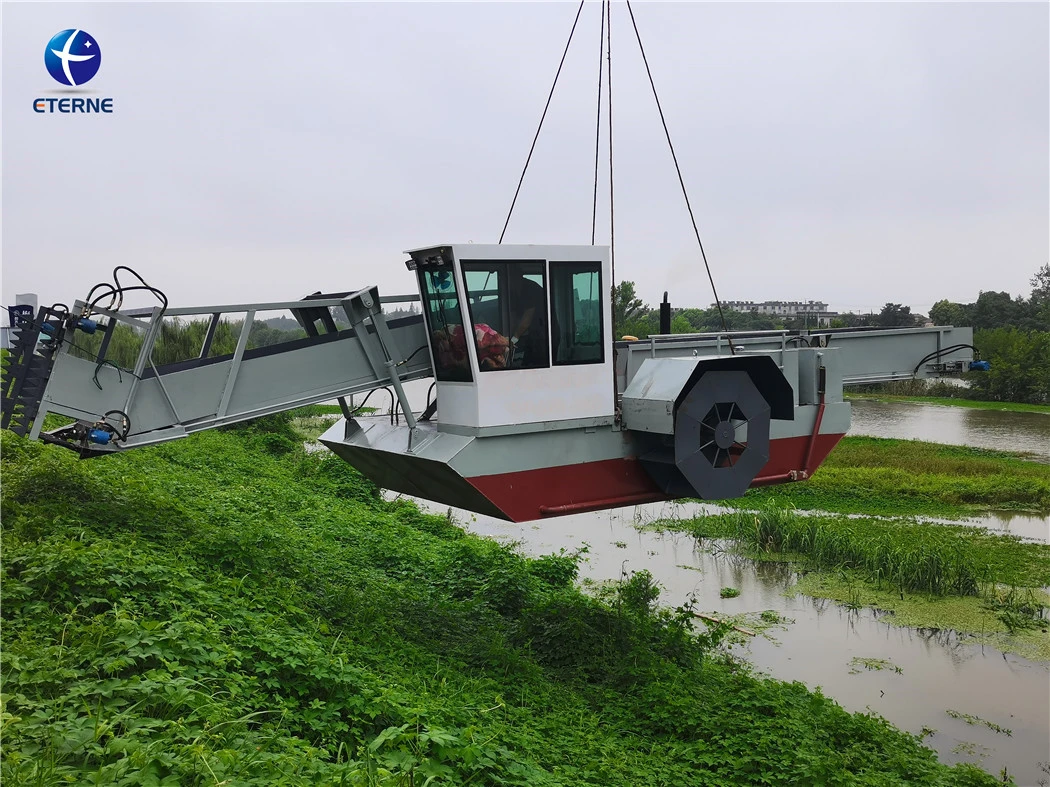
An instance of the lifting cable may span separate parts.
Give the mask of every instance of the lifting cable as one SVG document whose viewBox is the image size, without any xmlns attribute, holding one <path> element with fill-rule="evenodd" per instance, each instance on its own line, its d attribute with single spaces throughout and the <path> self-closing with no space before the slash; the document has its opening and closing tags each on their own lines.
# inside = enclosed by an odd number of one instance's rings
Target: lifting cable
<svg viewBox="0 0 1050 787">
<path fill-rule="evenodd" d="M 728 333 L 728 328 L 707 258 L 676 154 L 673 146 L 661 104 L 644 49 L 631 4 L 630 0 L 626 0 L 626 4 L 649 81 L 672 157 L 688 212 L 715 300 L 723 330 Z M 732 338 L 728 336 L 731 355 L 735 353 Z"/>
<path fill-rule="evenodd" d="M 605 63 L 605 79 L 608 92 L 608 124 L 610 247 L 611 289 L 614 306 L 616 296 L 613 137 L 612 69 L 611 56 L 611 0 L 599 0 L 602 4 L 602 29 L 599 65 L 595 145 L 595 171 L 592 208 L 591 245 L 595 242 L 596 230 L 599 154 L 601 126 L 601 95 L 603 83 L 603 59 Z M 686 187 L 642 41 L 630 0 L 625 0 L 639 48 L 684 199 L 716 305 L 723 331 L 728 334 L 729 330 Z M 530 163 L 582 11 L 585 0 L 581 0 L 579 5 L 535 134 L 506 218 L 499 240 L 502 244 Z M 731 355 L 737 353 L 731 336 L 727 336 Z M 614 337 L 616 327 L 612 326 Z"/>
<path fill-rule="evenodd" d="M 616 335 L 615 314 L 616 285 L 615 268 L 614 198 L 613 159 L 613 119 L 611 49 L 611 0 L 606 0 L 606 11 L 605 15 L 606 29 L 607 79 L 608 89 L 608 138 L 609 160 L 609 198 L 610 220 L 610 251 L 612 323 L 611 328 L 614 340 Z M 614 372 L 614 384 L 613 389 L 615 398 L 615 369 Z"/>
<path fill-rule="evenodd" d="M 498 243 L 502 244 L 512 214 L 528 167 L 532 157 L 559 78 L 585 1 L 581 0 L 566 44 L 553 81 L 552 85 L 523 169 L 502 231 Z"/>
<path fill-rule="evenodd" d="M 605 4 L 603 1 L 601 9 L 602 16 L 601 21 L 601 28 L 599 38 L 599 62 L 597 98 L 594 169 L 594 179 L 592 209 L 591 246 L 595 245 L 599 170 L 601 103 L 603 76 L 603 62 L 605 54 L 605 19 L 606 13 Z"/>
</svg>

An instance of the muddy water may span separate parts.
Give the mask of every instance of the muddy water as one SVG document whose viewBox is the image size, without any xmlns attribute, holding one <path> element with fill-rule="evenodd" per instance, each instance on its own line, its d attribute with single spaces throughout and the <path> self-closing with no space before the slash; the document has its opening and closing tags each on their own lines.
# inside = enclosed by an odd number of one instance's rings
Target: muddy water
<svg viewBox="0 0 1050 787">
<path fill-rule="evenodd" d="M 1050 462 L 1050 414 L 1041 413 L 1011 412 L 905 402 L 883 402 L 864 400 L 852 400 L 852 424 L 849 434 L 891 438 L 912 439 L 1001 450 L 1029 452 L 1041 461 Z"/>
<path fill-rule="evenodd" d="M 991 649 L 961 643 L 952 633 L 900 628 L 881 621 L 872 610 L 851 611 L 833 602 L 786 594 L 795 581 L 794 571 L 782 564 L 755 564 L 718 550 L 700 549 L 693 538 L 682 534 L 639 531 L 635 525 L 674 515 L 684 519 L 703 512 L 699 507 L 677 504 L 656 504 L 618 511 L 583 514 L 535 523 L 515 524 L 458 511 L 457 520 L 477 534 L 518 542 L 526 553 L 538 555 L 590 545 L 580 576 L 598 581 L 619 579 L 622 571 L 649 570 L 664 588 L 663 603 L 678 605 L 693 595 L 699 611 L 734 614 L 774 610 L 794 621 L 774 628 L 735 649 L 758 669 L 782 680 L 797 680 L 822 691 L 852 711 L 875 711 L 901 728 L 919 734 L 925 727 L 937 731 L 924 742 L 945 762 L 971 761 L 996 774 L 1005 766 L 1021 785 L 1036 784 L 1041 775 L 1038 763 L 1050 759 L 1050 667 Z M 979 717 L 1011 730 L 1011 737 L 947 716 L 949 709 Z M 897 666 L 870 672 L 852 659 L 885 659 Z M 721 587 L 740 589 L 738 598 L 720 599 Z"/>
</svg>

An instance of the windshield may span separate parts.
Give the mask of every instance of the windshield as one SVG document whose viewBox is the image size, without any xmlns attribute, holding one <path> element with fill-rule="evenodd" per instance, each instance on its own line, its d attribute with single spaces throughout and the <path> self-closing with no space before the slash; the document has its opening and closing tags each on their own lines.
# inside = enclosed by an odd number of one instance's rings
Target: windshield
<svg viewBox="0 0 1050 787">
<path fill-rule="evenodd" d="M 545 262 L 541 261 L 498 261 L 494 262 L 466 261 L 462 263 L 479 364 L 481 371 L 496 371 L 510 369 L 546 368 L 550 365 L 548 318 L 545 271 Z"/>
<path fill-rule="evenodd" d="M 434 361 L 435 374 L 437 381 L 456 382 L 469 382 L 473 380 L 467 350 L 466 339 L 455 278 L 450 266 L 429 266 L 418 270 L 424 312 L 427 322 Z"/>
</svg>

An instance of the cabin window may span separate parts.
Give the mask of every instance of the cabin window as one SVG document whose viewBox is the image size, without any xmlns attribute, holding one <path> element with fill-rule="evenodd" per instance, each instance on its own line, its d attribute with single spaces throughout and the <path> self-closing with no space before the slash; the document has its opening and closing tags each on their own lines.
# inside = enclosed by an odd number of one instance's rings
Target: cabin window
<svg viewBox="0 0 1050 787">
<path fill-rule="evenodd" d="M 578 263 L 556 262 L 550 263 L 551 295 L 551 323 L 554 327 L 553 348 L 553 365 L 566 365 L 600 363 L 604 361 L 601 266 L 599 262 Z"/>
<path fill-rule="evenodd" d="M 550 358 L 545 266 L 543 261 L 486 262 L 465 260 L 462 264 L 480 371 L 495 371 L 513 369 L 548 368 Z"/>
<path fill-rule="evenodd" d="M 423 299 L 434 362 L 436 380 L 448 382 L 471 382 L 473 378 L 470 366 L 465 334 L 455 278 L 451 266 L 430 266 L 419 269 L 420 289 Z"/>
</svg>

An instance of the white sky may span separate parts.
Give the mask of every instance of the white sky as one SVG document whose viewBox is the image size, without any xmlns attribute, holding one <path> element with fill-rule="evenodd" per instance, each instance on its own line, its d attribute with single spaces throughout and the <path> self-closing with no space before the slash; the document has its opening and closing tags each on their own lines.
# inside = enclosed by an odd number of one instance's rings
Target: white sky
<svg viewBox="0 0 1050 787">
<path fill-rule="evenodd" d="M 2 12 L 2 303 L 27 290 L 69 304 L 121 263 L 135 267 L 177 305 L 276 300 L 378 284 L 385 295 L 413 291 L 401 250 L 445 242 L 496 242 L 575 11 L 576 3 L 84 4 L 3 3 Z M 722 298 L 824 300 L 837 310 L 874 310 L 892 299 L 924 312 L 940 297 L 967 302 L 989 289 L 1028 295 L 1030 276 L 1050 258 L 1050 4 L 671 4 L 638 1 L 634 8 Z M 641 296 L 654 305 L 666 288 L 676 306 L 705 306 L 712 300 L 623 2 L 613 6 L 617 277 L 636 281 Z M 508 234 L 510 243 L 587 243 L 590 230 L 599 4 L 590 0 L 584 12 Z M 113 115 L 34 114 L 34 98 L 63 95 L 42 64 L 45 44 L 56 32 L 79 26 L 96 38 L 104 60 L 86 95 L 114 98 Z M 601 185 L 599 243 L 608 240 L 606 185 Z"/>
</svg>

